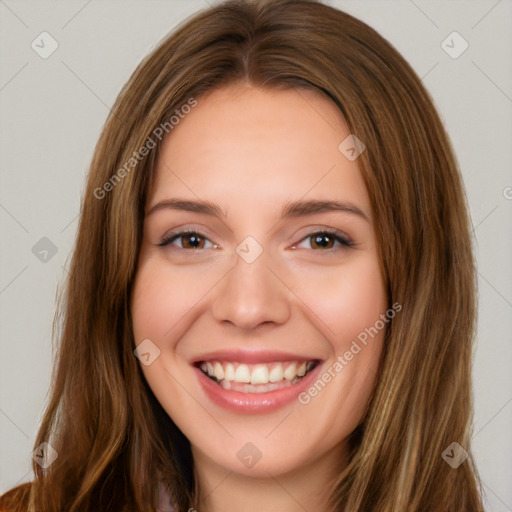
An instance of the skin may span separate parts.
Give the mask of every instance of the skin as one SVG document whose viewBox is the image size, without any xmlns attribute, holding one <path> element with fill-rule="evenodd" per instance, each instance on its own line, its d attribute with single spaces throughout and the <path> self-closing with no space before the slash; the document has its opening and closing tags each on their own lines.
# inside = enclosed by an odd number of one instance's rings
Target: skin
<svg viewBox="0 0 512 512">
<path fill-rule="evenodd" d="M 210 91 L 164 140 L 145 210 L 168 198 L 215 201 L 226 213 L 226 218 L 168 208 L 157 209 L 147 216 L 132 300 L 135 345 L 148 338 L 160 349 L 160 355 L 148 366 L 140 365 L 151 389 L 167 413 L 190 440 L 200 492 L 200 511 L 318 510 L 327 510 L 326 497 L 320 493 L 346 464 L 346 438 L 360 422 L 374 387 L 385 332 L 384 328 L 306 405 L 295 401 L 271 413 L 246 415 L 228 411 L 211 402 L 205 395 L 189 361 L 214 350 L 244 347 L 281 350 L 322 359 L 321 376 L 366 328 L 372 326 L 387 309 L 384 285 L 379 267 L 369 199 L 357 162 L 345 157 L 337 147 L 350 133 L 337 106 L 321 92 L 299 89 L 260 89 L 241 83 Z M 295 218 L 279 219 L 285 202 L 304 199 L 349 201 L 366 213 L 368 220 L 347 211 L 329 211 Z M 250 234 L 264 250 L 250 265 L 235 252 L 238 245 Z M 339 229 L 357 245 L 347 248 L 338 242 L 321 239 L 326 247 L 316 244 L 314 234 L 324 229 Z M 158 246 L 164 236 L 186 227 L 200 232 L 198 251 L 191 240 L 186 235 L 163 247 Z M 251 469 L 242 464 L 236 453 L 249 441 L 263 454 Z"/>
</svg>

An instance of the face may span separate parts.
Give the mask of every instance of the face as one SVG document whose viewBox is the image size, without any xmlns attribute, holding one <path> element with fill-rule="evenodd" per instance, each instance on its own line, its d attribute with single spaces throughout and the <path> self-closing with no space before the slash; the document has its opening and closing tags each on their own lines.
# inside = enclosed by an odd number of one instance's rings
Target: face
<svg viewBox="0 0 512 512">
<path fill-rule="evenodd" d="M 349 148 L 349 131 L 337 106 L 321 93 L 304 89 L 262 89 L 237 84 L 209 92 L 174 128 L 162 146 L 146 206 L 144 233 L 132 299 L 132 312 L 135 343 L 149 353 L 141 367 L 148 384 L 163 408 L 191 442 L 195 463 L 210 464 L 249 476 L 283 475 L 320 459 L 342 461 L 346 438 L 360 422 L 373 389 L 387 321 L 383 321 L 387 306 L 379 264 L 368 195 L 358 165 Z"/>
</svg>

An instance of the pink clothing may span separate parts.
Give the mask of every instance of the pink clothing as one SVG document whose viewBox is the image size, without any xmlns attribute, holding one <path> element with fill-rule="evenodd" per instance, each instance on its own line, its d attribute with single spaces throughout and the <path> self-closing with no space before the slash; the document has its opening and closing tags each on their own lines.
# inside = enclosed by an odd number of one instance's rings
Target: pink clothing
<svg viewBox="0 0 512 512">
<path fill-rule="evenodd" d="M 160 481 L 157 488 L 157 512 L 177 512 L 175 507 L 172 499 L 170 495 L 164 486 Z"/>
</svg>

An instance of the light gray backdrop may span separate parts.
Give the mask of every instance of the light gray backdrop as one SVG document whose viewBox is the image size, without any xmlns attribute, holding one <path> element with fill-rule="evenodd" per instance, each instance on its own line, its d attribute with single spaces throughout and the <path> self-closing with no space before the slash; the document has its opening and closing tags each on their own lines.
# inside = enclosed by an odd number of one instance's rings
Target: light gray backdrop
<svg viewBox="0 0 512 512">
<path fill-rule="evenodd" d="M 50 336 L 57 285 L 63 281 L 74 239 L 84 179 L 100 129 L 115 98 L 138 62 L 177 24 L 215 0 L 119 1 L 28 1 L 0 0 L 1 52 L 0 56 L 1 164 L 0 219 L 2 243 L 0 277 L 1 338 L 0 377 L 0 493 L 22 481 L 32 480 L 31 452 L 49 386 L 52 351 Z M 512 258 L 512 1 L 333 0 L 329 3 L 361 18 L 388 39 L 414 67 L 433 97 L 455 147 L 462 170 L 471 207 L 479 269 L 479 329 L 474 371 L 476 405 L 473 444 L 475 455 L 485 486 L 487 511 L 512 511 Z"/>
</svg>

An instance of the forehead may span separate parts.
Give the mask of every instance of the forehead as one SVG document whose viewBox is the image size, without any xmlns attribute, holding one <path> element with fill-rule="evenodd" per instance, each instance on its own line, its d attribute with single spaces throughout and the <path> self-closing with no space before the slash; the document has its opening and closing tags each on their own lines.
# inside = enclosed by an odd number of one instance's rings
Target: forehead
<svg viewBox="0 0 512 512">
<path fill-rule="evenodd" d="M 226 206 L 226 210 L 236 209 L 236 200 L 247 208 L 277 207 L 287 200 L 308 199 L 341 199 L 354 201 L 368 208 L 368 198 L 357 161 L 350 161 L 339 149 L 339 144 L 351 134 L 336 104 L 321 92 L 302 88 L 279 89 L 275 88 L 257 88 L 238 84 L 214 90 L 197 99 L 197 105 L 179 121 L 163 142 L 157 163 L 155 179 L 148 199 L 151 204 L 172 196 L 210 199 Z"/>
</svg>

